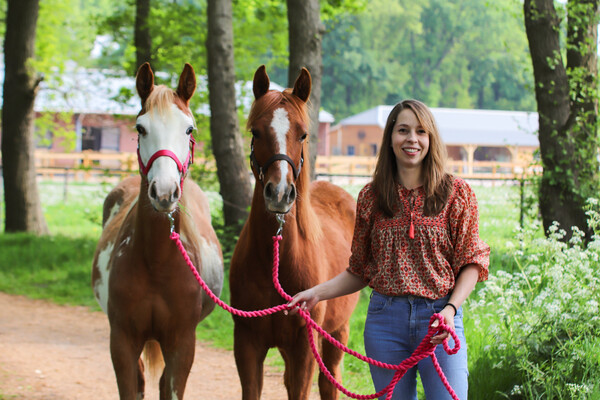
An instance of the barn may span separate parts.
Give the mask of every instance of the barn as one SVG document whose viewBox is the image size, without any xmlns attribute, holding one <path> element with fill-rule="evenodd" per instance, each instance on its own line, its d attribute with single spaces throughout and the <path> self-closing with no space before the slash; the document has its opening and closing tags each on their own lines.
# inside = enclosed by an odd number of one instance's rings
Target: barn
<svg viewBox="0 0 600 400">
<path fill-rule="evenodd" d="M 446 145 L 450 163 L 457 172 L 467 175 L 474 175 L 479 167 L 495 163 L 501 165 L 517 164 L 525 165 L 534 161 L 539 144 L 537 135 L 538 123 L 538 116 L 535 112 L 437 108 L 431 108 L 443 140 Z M 381 105 L 341 120 L 330 129 L 326 141 L 322 146 L 324 150 L 323 155 L 365 156 L 376 157 L 387 118 L 393 106 Z"/>
</svg>

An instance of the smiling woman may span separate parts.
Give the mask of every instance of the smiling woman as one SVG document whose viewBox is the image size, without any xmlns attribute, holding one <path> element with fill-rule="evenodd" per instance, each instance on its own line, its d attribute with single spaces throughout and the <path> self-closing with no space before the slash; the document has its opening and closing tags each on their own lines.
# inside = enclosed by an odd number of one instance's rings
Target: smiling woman
<svg viewBox="0 0 600 400">
<path fill-rule="evenodd" d="M 455 330 L 461 343 L 465 343 L 461 306 L 478 281 L 487 279 L 490 248 L 479 239 L 477 202 L 473 192 L 466 182 L 445 173 L 445 147 L 442 142 L 432 113 L 426 105 L 416 100 L 405 100 L 394 107 L 388 117 L 373 180 L 362 189 L 358 196 L 357 213 L 349 267 L 331 280 L 297 294 L 289 305 L 312 309 L 321 301 L 352 293 L 367 285 L 373 289 L 365 324 L 364 338 L 367 355 L 381 362 L 397 365 L 410 356 L 427 333 L 431 316 L 438 312 L 448 326 Z M 444 399 L 451 397 L 440 380 L 430 359 L 425 359 L 408 371 L 393 392 L 393 399 L 417 399 L 416 377 L 419 370 L 427 398 Z M 440 346 L 435 351 L 443 371 L 455 392 L 462 400 L 467 398 L 468 386 L 467 353 L 464 345 L 456 355 L 448 356 Z M 371 373 L 377 393 L 383 391 L 392 381 L 394 371 L 371 365 Z M 448 338 L 447 332 L 432 337 L 432 344 L 437 345 Z M 440 321 L 435 320 L 431 326 L 438 326 Z"/>
</svg>

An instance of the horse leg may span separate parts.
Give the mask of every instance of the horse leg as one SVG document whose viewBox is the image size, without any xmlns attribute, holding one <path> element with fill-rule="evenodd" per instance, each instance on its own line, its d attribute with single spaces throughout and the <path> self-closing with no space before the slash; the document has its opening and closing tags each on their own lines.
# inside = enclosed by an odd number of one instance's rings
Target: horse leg
<svg viewBox="0 0 600 400">
<path fill-rule="evenodd" d="M 160 394 L 160 400 L 179 400 L 183 399 L 186 384 L 194 360 L 195 350 L 195 328 L 190 331 L 182 332 L 172 332 L 168 341 L 161 341 L 161 346 L 165 364 L 164 370 L 159 382 Z"/>
<path fill-rule="evenodd" d="M 297 342 L 292 345 L 285 348 L 280 348 L 285 364 L 284 383 L 288 393 L 288 399 L 293 400 L 309 400 L 313 374 L 316 363 L 310 349 L 306 335 L 299 335 Z"/>
<path fill-rule="evenodd" d="M 321 353 L 324 364 L 338 382 L 341 382 L 341 363 L 343 358 L 344 352 L 326 340 L 322 338 L 322 351 Z M 320 372 L 318 382 L 321 399 L 334 400 L 338 399 L 339 392 L 335 386 L 327 378 L 322 372 Z M 338 331 L 331 333 L 333 337 L 343 344 L 346 345 L 349 337 L 349 325 L 347 324 Z"/>
<path fill-rule="evenodd" d="M 260 338 L 253 334 L 251 330 L 240 328 L 239 324 L 235 324 L 234 329 L 234 355 L 242 389 L 242 400 L 259 400 L 262 391 L 263 381 L 263 365 L 268 349 L 266 345 L 260 343 Z"/>
<path fill-rule="evenodd" d="M 127 335 L 122 329 L 111 327 L 110 342 L 110 346 L 111 356 L 118 386 L 119 394 L 121 400 L 134 400 L 143 398 L 143 392 L 138 392 L 139 388 L 138 379 L 140 372 L 138 363 L 143 346 L 143 342 L 135 339 Z"/>
</svg>

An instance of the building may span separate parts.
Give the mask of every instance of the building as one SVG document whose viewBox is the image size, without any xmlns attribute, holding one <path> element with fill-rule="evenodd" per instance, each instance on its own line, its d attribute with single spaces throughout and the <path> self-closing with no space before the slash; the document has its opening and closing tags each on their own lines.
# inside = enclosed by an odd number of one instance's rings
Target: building
<svg viewBox="0 0 600 400">
<path fill-rule="evenodd" d="M 42 83 L 34 104 L 37 119 L 45 118 L 49 123 L 38 124 L 36 129 L 40 130 L 40 125 L 47 126 L 46 132 L 36 132 L 36 147 L 40 150 L 59 153 L 72 151 L 77 152 L 88 150 L 105 153 L 135 153 L 137 146 L 137 133 L 135 129 L 135 119 L 141 107 L 140 100 L 136 93 L 134 78 L 122 72 L 108 71 L 81 68 L 73 63 L 68 63 L 63 74 L 59 78 L 48 77 Z M 247 114 L 253 100 L 252 82 L 236 83 L 238 106 L 242 108 L 243 113 Z M 326 138 L 334 116 L 322 110 L 319 115 L 322 120 L 319 127 L 319 135 Z M 195 111 L 196 115 L 210 116 L 209 104 L 203 104 Z M 205 77 L 197 76 L 198 91 L 206 91 L 208 85 Z M 164 81 L 170 79 L 169 74 L 154 73 Z M 0 82 L 4 79 L 4 67 L 0 64 Z M 270 89 L 283 90 L 282 86 L 272 83 Z M 71 131 L 71 135 L 58 134 L 59 131 Z M 63 136 L 69 137 L 73 140 L 67 145 Z M 0 105 L 2 100 L 0 91 Z"/>
<path fill-rule="evenodd" d="M 523 164 L 533 161 L 534 151 L 540 146 L 537 135 L 538 125 L 538 116 L 536 112 L 432 108 L 442 138 L 447 147 L 450 162 L 456 166 L 460 166 L 461 172 L 472 175 L 474 162 L 516 163 Z M 376 156 L 379 150 L 381 139 L 387 118 L 393 106 L 378 106 L 342 120 L 330 129 L 325 147 L 330 150 L 328 155 L 369 156 Z"/>
</svg>

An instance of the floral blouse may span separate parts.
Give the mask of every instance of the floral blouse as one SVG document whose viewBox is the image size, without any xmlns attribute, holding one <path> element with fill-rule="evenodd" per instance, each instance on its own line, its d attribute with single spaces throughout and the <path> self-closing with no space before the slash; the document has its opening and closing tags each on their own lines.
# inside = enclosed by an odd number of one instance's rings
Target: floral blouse
<svg viewBox="0 0 600 400">
<path fill-rule="evenodd" d="M 479 281 L 487 280 L 488 274 L 490 247 L 480 239 L 478 231 L 478 208 L 475 194 L 467 183 L 459 178 L 454 178 L 453 189 L 443 210 L 436 216 L 424 216 L 423 209 L 425 193 L 422 187 L 409 190 L 398 184 L 398 193 L 402 205 L 391 218 L 377 210 L 375 194 L 371 183 L 367 184 L 358 195 L 356 222 L 348 271 L 359 277 L 377 292 L 392 296 L 412 295 L 432 299 L 439 299 L 451 292 L 460 269 L 467 264 L 475 264 L 479 266 Z"/>
</svg>

